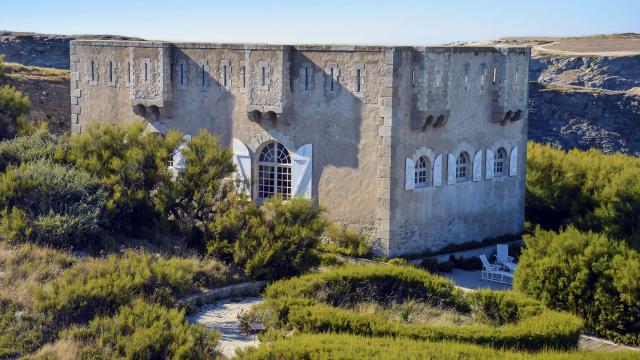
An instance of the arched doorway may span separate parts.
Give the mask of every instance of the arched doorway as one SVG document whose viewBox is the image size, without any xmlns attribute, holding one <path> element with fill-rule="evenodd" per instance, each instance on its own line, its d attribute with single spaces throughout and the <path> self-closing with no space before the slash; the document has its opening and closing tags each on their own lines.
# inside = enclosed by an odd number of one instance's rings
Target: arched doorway
<svg viewBox="0 0 640 360">
<path fill-rule="evenodd" d="M 282 144 L 275 142 L 271 142 L 264 146 L 259 155 L 258 160 L 258 200 L 261 201 L 274 196 L 279 195 L 286 199 L 291 198 L 291 157 L 288 150 Z"/>
</svg>

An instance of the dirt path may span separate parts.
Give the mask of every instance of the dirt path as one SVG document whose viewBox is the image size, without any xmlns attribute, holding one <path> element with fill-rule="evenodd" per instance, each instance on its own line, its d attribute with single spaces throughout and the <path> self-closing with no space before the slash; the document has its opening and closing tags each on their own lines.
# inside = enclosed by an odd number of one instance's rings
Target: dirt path
<svg viewBox="0 0 640 360">
<path fill-rule="evenodd" d="M 252 346 L 256 346 L 260 343 L 255 336 L 241 333 L 239 329 L 239 323 L 237 318 L 240 313 L 247 311 L 252 306 L 263 301 L 262 297 L 246 297 L 232 303 L 229 299 L 211 304 L 204 305 L 194 314 L 186 317 L 188 322 L 200 324 L 205 327 L 218 330 L 222 333 L 219 346 L 220 351 L 228 358 L 234 357 L 236 349 Z"/>
</svg>

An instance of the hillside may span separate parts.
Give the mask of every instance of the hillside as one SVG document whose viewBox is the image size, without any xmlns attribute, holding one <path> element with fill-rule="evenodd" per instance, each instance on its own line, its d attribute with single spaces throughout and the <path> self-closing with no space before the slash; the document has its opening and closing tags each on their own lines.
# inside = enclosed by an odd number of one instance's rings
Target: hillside
<svg viewBox="0 0 640 360">
<path fill-rule="evenodd" d="M 470 45 L 533 46 L 530 70 L 530 97 L 529 138 L 538 142 L 547 142 L 565 148 L 577 147 L 583 149 L 594 147 L 606 152 L 618 151 L 629 154 L 640 155 L 640 34 L 621 34 L 615 35 L 574 38 L 544 37 L 510 38 L 481 42 L 460 44 Z M 68 69 L 69 64 L 68 45 L 70 40 L 78 38 L 131 39 L 126 37 L 106 35 L 53 35 L 26 33 L 0 32 L 0 52 L 5 54 L 5 61 L 24 65 Z M 12 65 L 13 77 L 19 80 L 16 85 L 32 99 L 34 110 L 31 118 L 41 118 L 51 122 L 55 130 L 68 131 L 69 93 L 68 84 L 46 77 L 51 74 L 39 69 L 41 75 L 35 76 L 36 71 Z"/>
<path fill-rule="evenodd" d="M 506 38 L 498 40 L 468 44 L 473 45 L 532 46 L 532 56 L 530 71 L 530 97 L 529 136 L 531 140 L 550 143 L 565 148 L 577 147 L 583 149 L 594 147 L 606 152 L 618 151 L 640 156 L 640 34 L 618 34 L 573 38 L 534 38 Z"/>
</svg>

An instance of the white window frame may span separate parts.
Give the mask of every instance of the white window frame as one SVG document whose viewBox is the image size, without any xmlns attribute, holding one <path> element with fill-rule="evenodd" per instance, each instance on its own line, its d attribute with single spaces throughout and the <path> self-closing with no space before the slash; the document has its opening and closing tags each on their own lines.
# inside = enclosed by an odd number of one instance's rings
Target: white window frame
<svg viewBox="0 0 640 360">
<path fill-rule="evenodd" d="M 261 202 L 273 196 L 281 196 L 286 199 L 290 199 L 292 195 L 292 169 L 291 152 L 283 145 L 277 142 L 270 142 L 263 146 L 257 156 L 256 167 L 258 183 L 257 184 L 257 200 Z M 263 155 L 271 145 L 274 152 L 273 157 L 273 161 L 268 161 L 263 159 Z M 285 161 L 288 157 L 288 162 L 281 162 L 281 156 L 285 156 Z M 273 175 L 269 177 L 265 178 L 265 174 Z"/>
</svg>

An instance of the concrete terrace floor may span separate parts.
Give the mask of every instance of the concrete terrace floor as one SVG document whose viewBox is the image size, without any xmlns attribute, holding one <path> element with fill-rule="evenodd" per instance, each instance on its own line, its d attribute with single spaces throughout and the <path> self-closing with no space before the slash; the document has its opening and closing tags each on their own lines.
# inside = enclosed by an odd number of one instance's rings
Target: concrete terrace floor
<svg viewBox="0 0 640 360">
<path fill-rule="evenodd" d="M 481 279 L 481 270 L 467 271 L 454 268 L 450 273 L 442 273 L 438 275 L 451 279 L 459 287 L 472 290 L 480 289 L 501 290 L 511 290 L 513 285 L 494 282 Z"/>
</svg>

